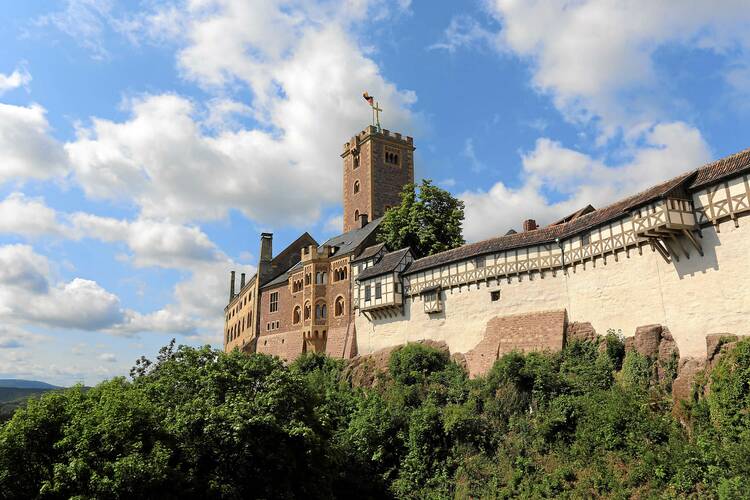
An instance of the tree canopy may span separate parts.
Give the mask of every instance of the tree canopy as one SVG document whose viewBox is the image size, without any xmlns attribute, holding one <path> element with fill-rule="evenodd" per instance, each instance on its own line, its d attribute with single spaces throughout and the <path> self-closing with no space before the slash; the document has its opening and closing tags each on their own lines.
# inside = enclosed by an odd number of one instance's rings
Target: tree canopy
<svg viewBox="0 0 750 500">
<path fill-rule="evenodd" d="M 167 346 L 154 363 L 141 359 L 134 369 L 132 380 L 117 377 L 88 390 L 79 387 L 48 393 L 21 409 L 0 430 L 0 498 L 406 498 L 745 498 L 750 486 L 750 420 L 746 415 L 750 394 L 750 339 L 739 342 L 707 376 L 712 391 L 687 405 L 682 426 L 673 416 L 667 381 L 655 378 L 651 358 L 632 356 L 625 361 L 622 340 L 613 335 L 604 340 L 571 342 L 559 353 L 509 353 L 498 360 L 486 376 L 473 379 L 443 351 L 414 343 L 393 351 L 387 370 L 373 387 L 354 387 L 343 361 L 308 353 L 289 365 L 267 355 Z"/>
<path fill-rule="evenodd" d="M 447 191 L 433 185 L 431 180 L 424 179 L 419 187 L 413 184 L 405 185 L 401 193 L 401 204 L 386 211 L 379 228 L 379 241 L 384 242 L 390 249 L 395 250 L 409 246 L 417 258 L 458 247 L 465 242 L 462 235 L 462 223 L 464 219 L 464 202 L 454 197 Z"/>
</svg>

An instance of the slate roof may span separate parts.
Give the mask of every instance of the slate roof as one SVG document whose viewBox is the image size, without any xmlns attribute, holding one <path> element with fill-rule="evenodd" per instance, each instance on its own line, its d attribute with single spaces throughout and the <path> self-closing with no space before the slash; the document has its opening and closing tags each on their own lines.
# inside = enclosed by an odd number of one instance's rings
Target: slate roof
<svg viewBox="0 0 750 500">
<path fill-rule="evenodd" d="M 385 243 L 378 243 L 378 244 L 370 246 L 364 249 L 353 261 L 365 260 L 372 257 L 378 253 L 382 249 L 385 247 Z"/>
<path fill-rule="evenodd" d="M 359 281 L 394 271 L 406 254 L 410 252 L 410 248 L 409 247 L 385 254 L 376 264 L 362 271 L 356 278 Z"/>
<path fill-rule="evenodd" d="M 706 165 L 697 170 L 697 176 L 689 188 L 693 189 L 699 188 L 711 183 L 741 172 L 746 170 L 750 170 L 750 148 L 744 150 Z"/>
<path fill-rule="evenodd" d="M 278 276 L 272 280 L 268 282 L 261 287 L 263 289 L 267 288 L 271 288 L 279 285 L 284 284 L 288 281 L 290 275 L 296 270 L 302 267 L 302 263 L 300 261 L 286 271 L 282 273 Z"/>
<path fill-rule="evenodd" d="M 337 251 L 332 256 L 339 256 L 356 250 L 377 228 L 383 218 L 378 218 L 368 223 L 365 227 L 355 229 L 329 239 L 320 246 L 326 245 L 338 247 Z"/>
</svg>

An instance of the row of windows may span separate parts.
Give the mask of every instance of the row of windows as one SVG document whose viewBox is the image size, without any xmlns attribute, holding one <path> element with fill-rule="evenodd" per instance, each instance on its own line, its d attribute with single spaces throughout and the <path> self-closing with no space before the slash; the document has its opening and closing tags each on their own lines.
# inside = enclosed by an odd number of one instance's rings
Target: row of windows
<svg viewBox="0 0 750 500">
<path fill-rule="evenodd" d="M 347 267 L 342 267 L 334 270 L 333 277 L 334 275 L 334 282 L 335 282 L 347 279 L 348 274 L 348 270 Z"/>
<path fill-rule="evenodd" d="M 345 312 L 345 304 L 343 296 L 340 296 L 336 298 L 334 306 L 334 315 L 337 317 L 342 316 Z M 315 314 L 317 320 L 327 319 L 327 305 L 322 302 L 317 304 L 316 303 Z M 299 324 L 301 320 L 301 316 L 302 310 L 300 306 L 296 306 L 293 311 L 293 324 Z M 311 306 L 309 302 L 306 302 L 304 306 L 304 320 L 309 320 L 311 316 Z"/>
<path fill-rule="evenodd" d="M 364 300 L 368 303 L 372 298 L 372 288 L 374 288 L 375 299 L 380 299 L 382 296 L 382 284 L 378 282 L 373 285 L 369 285 L 365 286 L 364 291 Z"/>
<path fill-rule="evenodd" d="M 252 292 L 250 292 L 233 307 L 227 314 L 225 319 L 228 321 L 236 315 L 240 310 L 243 307 L 250 301 L 252 300 Z"/>
<path fill-rule="evenodd" d="M 267 323 L 267 331 L 272 331 L 278 329 L 280 324 L 279 321 L 274 321 L 276 322 L 271 322 Z"/>
<path fill-rule="evenodd" d="M 252 320 L 252 312 L 248 312 L 246 317 L 244 317 L 227 330 L 226 341 L 227 343 L 239 337 L 240 335 L 245 329 L 250 327 Z"/>
</svg>

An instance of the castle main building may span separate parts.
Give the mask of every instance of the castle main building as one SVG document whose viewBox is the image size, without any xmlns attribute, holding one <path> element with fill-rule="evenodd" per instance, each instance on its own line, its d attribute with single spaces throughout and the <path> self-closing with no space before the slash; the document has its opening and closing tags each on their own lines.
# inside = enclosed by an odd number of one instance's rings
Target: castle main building
<svg viewBox="0 0 750 500">
<path fill-rule="evenodd" d="M 307 232 L 274 257 L 271 234 L 263 233 L 257 274 L 246 281 L 244 274 L 236 291 L 234 271 L 231 276 L 229 302 L 225 310 L 224 349 L 269 353 L 291 360 L 303 352 L 321 352 L 347 358 L 406 342 L 427 339 L 446 341 L 452 352 L 464 353 L 470 372 L 483 373 L 499 355 L 514 349 L 560 349 L 569 324 L 586 322 L 601 333 L 611 328 L 630 336 L 637 326 L 652 323 L 669 328 L 682 356 L 699 356 L 704 348 L 707 333 L 744 333 L 750 320 L 750 227 L 743 217 L 750 214 L 750 149 L 705 165 L 600 209 L 588 206 L 544 228 L 530 220 L 523 223 L 523 232 L 512 233 L 415 260 L 409 249 L 387 249 L 376 241 L 379 219 L 389 207 L 399 204 L 401 187 L 414 180 L 413 139 L 369 126 L 343 146 L 344 233 L 319 245 Z"/>
</svg>

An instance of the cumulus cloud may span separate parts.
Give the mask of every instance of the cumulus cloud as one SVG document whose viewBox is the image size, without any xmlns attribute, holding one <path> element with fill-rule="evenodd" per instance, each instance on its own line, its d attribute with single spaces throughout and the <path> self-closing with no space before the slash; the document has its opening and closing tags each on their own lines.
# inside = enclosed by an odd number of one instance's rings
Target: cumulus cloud
<svg viewBox="0 0 750 500">
<path fill-rule="evenodd" d="M 12 73 L 5 75 L 7 74 L 0 73 L 0 95 L 8 91 L 22 86 L 26 86 L 31 82 L 32 78 L 29 72 L 24 68 L 17 68 Z"/>
<path fill-rule="evenodd" d="M 38 236 L 48 234 L 57 234 L 60 230 L 60 225 L 55 211 L 46 206 L 43 199 L 29 197 L 19 192 L 13 192 L 4 200 L 0 201 L 0 233 L 9 233 L 27 236 Z"/>
<path fill-rule="evenodd" d="M 45 109 L 35 103 L 26 107 L 0 103 L 0 170 L 0 185 L 12 179 L 44 179 L 65 174 L 67 170 L 67 156 L 61 144 L 51 137 L 50 128 L 45 115 Z"/>
<path fill-rule="evenodd" d="M 630 148 L 627 152 L 628 160 L 616 165 L 565 147 L 559 142 L 546 138 L 538 139 L 534 149 L 522 154 L 522 169 L 519 186 L 509 186 L 499 181 L 488 190 L 467 191 L 459 196 L 466 202 L 465 237 L 472 241 L 502 234 L 511 228 L 519 229 L 523 219 L 533 218 L 542 223 L 549 223 L 555 219 L 573 212 L 589 204 L 600 207 L 686 171 L 710 160 L 709 148 L 698 131 L 680 122 L 656 125 L 644 131 L 642 138 L 644 144 Z"/>
<path fill-rule="evenodd" d="M 76 140 L 66 145 L 78 181 L 90 197 L 135 200 L 144 217 L 181 221 L 218 219 L 234 208 L 257 222 L 273 225 L 299 225 L 319 216 L 322 205 L 338 202 L 341 190 L 338 155 L 346 138 L 366 125 L 370 115 L 360 95 L 365 88 L 378 98 L 386 127 L 407 132 L 415 125 L 415 115 L 409 110 L 416 100 L 414 92 L 401 90 L 386 80 L 349 29 L 354 21 L 372 14 L 372 2 L 287 2 L 211 0 L 188 2 L 180 20 L 178 65 L 184 77 L 220 94 L 244 85 L 252 90 L 253 102 L 246 104 L 220 97 L 204 105 L 173 94 L 145 95 L 126 104 L 131 117 L 122 123 L 95 118 L 89 126 L 80 128 Z M 239 115 L 253 119 L 257 125 L 241 127 L 234 117 Z"/>
<path fill-rule="evenodd" d="M 597 0 L 492 0 L 488 5 L 491 12 L 502 25 L 499 35 L 501 49 L 529 60 L 533 67 L 533 82 L 539 90 L 551 94 L 556 105 L 571 121 L 600 119 L 606 135 L 621 127 L 627 128 L 641 121 L 653 121 L 660 118 L 672 101 L 660 91 L 660 77 L 654 56 L 660 48 L 672 44 L 707 50 L 726 57 L 730 61 L 745 61 L 750 53 L 750 36 L 746 28 L 750 19 L 750 10 L 744 0 L 730 0 L 718 3 L 695 0 L 676 2 Z M 737 75 L 726 71 L 731 83 Z"/>
</svg>

